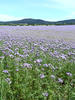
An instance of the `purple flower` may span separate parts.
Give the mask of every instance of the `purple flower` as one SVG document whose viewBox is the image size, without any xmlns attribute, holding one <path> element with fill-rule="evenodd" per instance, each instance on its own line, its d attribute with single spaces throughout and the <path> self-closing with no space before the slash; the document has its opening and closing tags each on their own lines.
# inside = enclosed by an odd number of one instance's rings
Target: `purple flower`
<svg viewBox="0 0 75 100">
<path fill-rule="evenodd" d="M 24 62 L 24 67 L 31 68 L 32 68 L 31 64 L 25 63 Z"/>
<path fill-rule="evenodd" d="M 4 59 L 4 56 L 0 56 L 1 59 Z"/>
<path fill-rule="evenodd" d="M 61 58 L 66 60 L 66 55 L 63 54 L 60 56 Z"/>
<path fill-rule="evenodd" d="M 10 54 L 9 56 L 12 58 L 14 58 L 14 55 Z"/>
<path fill-rule="evenodd" d="M 44 78 L 46 76 L 44 74 L 40 74 L 40 78 Z"/>
<path fill-rule="evenodd" d="M 16 69 L 17 73 L 19 70 L 20 69 Z"/>
<path fill-rule="evenodd" d="M 47 97 L 48 95 L 48 93 L 46 92 L 44 93 L 42 93 L 42 95 Z"/>
<path fill-rule="evenodd" d="M 44 68 L 40 69 L 43 71 L 44 71 Z"/>
<path fill-rule="evenodd" d="M 71 76 L 73 75 L 69 72 L 67 72 L 65 73 L 69 76 Z"/>
<path fill-rule="evenodd" d="M 55 76 L 53 75 L 50 76 L 52 77 L 50 78 L 55 79 Z"/>
<path fill-rule="evenodd" d="M 63 80 L 60 78 L 58 78 L 58 82 L 61 83 L 63 83 Z"/>
<path fill-rule="evenodd" d="M 10 78 L 6 78 L 5 81 L 9 83 L 7 84 L 11 84 L 11 82 Z"/>
<path fill-rule="evenodd" d="M 48 64 L 43 64 L 44 67 L 48 67 Z"/>
<path fill-rule="evenodd" d="M 39 63 L 43 62 L 42 61 L 42 59 L 38 59 L 34 62 Z"/>
<path fill-rule="evenodd" d="M 8 73 L 8 70 L 3 70 L 4 73 Z"/>
</svg>

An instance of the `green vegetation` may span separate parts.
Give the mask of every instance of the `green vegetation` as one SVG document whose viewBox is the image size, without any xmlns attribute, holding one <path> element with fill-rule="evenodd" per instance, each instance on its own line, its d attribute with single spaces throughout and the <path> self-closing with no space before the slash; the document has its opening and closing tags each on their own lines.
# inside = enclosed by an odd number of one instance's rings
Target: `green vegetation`
<svg viewBox="0 0 75 100">
<path fill-rule="evenodd" d="M 9 45 L 5 50 L 0 50 L 0 100 L 75 100 L 75 68 L 74 55 L 75 50 L 71 48 L 68 49 L 65 45 L 66 44 L 62 44 L 61 48 L 57 47 L 62 43 L 57 44 L 59 43 L 49 43 L 50 46 L 45 42 L 40 42 L 40 45 L 38 41 L 37 42 L 37 43 L 26 41 L 25 42 L 23 47 L 21 47 L 12 45 L 10 49 Z M 51 46 L 56 45 L 53 47 L 49 47 Z M 1 44 L 0 46 L 2 46 Z"/>
</svg>

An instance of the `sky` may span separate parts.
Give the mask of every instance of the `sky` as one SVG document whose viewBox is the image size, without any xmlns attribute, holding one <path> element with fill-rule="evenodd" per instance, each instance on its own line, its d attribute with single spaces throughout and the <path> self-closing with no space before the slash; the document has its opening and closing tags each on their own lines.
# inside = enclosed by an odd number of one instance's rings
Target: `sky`
<svg viewBox="0 0 75 100">
<path fill-rule="evenodd" d="M 0 21 L 5 21 L 18 20 L 26 18 L 42 19 L 44 20 L 51 21 L 56 21 L 70 19 L 75 19 L 75 0 L 0 0 Z"/>
</svg>

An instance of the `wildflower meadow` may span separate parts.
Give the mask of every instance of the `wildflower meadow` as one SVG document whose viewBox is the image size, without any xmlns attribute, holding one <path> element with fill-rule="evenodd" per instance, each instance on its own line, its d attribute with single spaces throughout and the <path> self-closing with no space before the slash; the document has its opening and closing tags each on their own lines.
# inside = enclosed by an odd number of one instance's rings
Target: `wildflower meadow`
<svg viewBox="0 0 75 100">
<path fill-rule="evenodd" d="M 74 34 L 75 30 L 74 28 L 75 26 L 0 26 L 0 100 L 75 100 L 75 47 L 74 42 L 75 44 L 74 38 L 75 40 Z M 72 33 L 72 35 L 69 34 Z"/>
</svg>

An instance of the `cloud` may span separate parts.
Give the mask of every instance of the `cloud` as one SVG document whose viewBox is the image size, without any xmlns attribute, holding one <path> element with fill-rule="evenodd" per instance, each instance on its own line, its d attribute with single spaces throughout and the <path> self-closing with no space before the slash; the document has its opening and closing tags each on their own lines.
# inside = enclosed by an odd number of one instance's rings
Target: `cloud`
<svg viewBox="0 0 75 100">
<path fill-rule="evenodd" d="M 19 20 L 23 18 L 20 17 L 11 16 L 4 14 L 0 14 L 0 21 L 8 21 Z"/>
</svg>

